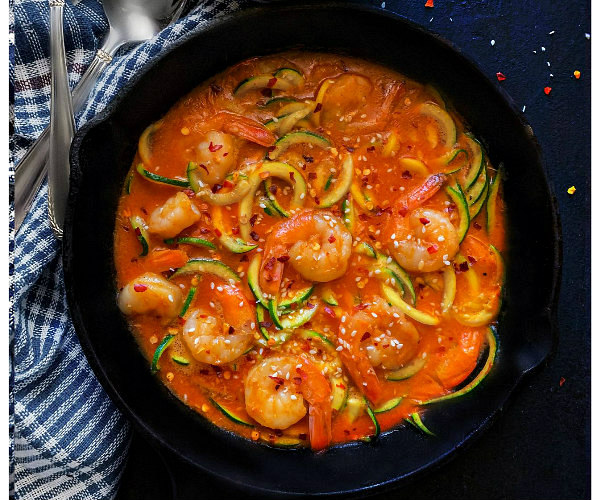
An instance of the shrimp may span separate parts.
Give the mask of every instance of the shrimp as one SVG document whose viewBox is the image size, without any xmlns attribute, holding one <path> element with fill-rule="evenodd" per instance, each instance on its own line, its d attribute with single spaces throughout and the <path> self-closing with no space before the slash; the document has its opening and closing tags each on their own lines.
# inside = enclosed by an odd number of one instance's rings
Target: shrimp
<svg viewBox="0 0 600 500">
<path fill-rule="evenodd" d="M 374 86 L 371 80 L 363 76 L 355 74 L 344 74 L 337 78 L 325 94 L 323 101 L 323 120 L 331 126 L 349 133 L 370 133 L 383 128 L 389 119 L 393 107 L 404 86 L 396 82 L 377 81 Z M 366 100 L 377 101 L 377 106 L 369 108 Z M 360 115 L 360 120 L 353 120 Z"/>
<path fill-rule="evenodd" d="M 155 209 L 150 216 L 148 226 L 149 231 L 163 238 L 170 238 L 175 236 L 183 230 L 197 222 L 201 217 L 201 212 L 190 199 L 186 194 L 181 191 L 168 199 L 163 205 Z"/>
<path fill-rule="evenodd" d="M 445 180 L 445 176 L 441 174 L 432 175 L 421 185 L 394 205 L 399 216 L 390 218 L 386 231 L 388 236 L 388 246 L 391 252 L 401 266 L 410 271 L 429 272 L 435 271 L 441 268 L 454 257 L 459 248 L 459 239 L 457 231 L 446 213 L 438 210 L 420 207 L 423 203 L 437 192 Z"/>
<path fill-rule="evenodd" d="M 236 161 L 236 153 L 233 135 L 213 130 L 205 134 L 196 149 L 196 159 L 200 167 L 197 171 L 202 182 L 213 185 L 222 182 L 230 171 L 235 167 Z"/>
<path fill-rule="evenodd" d="M 275 140 L 274 134 L 260 123 L 250 118 L 227 111 L 221 111 L 203 125 L 209 130 L 201 136 L 200 141 L 195 149 L 195 159 L 199 166 L 197 173 L 203 183 L 214 185 L 223 181 L 229 172 L 235 169 L 237 152 L 235 136 L 263 146 L 271 146 Z"/>
<path fill-rule="evenodd" d="M 403 366 L 413 359 L 418 350 L 419 334 L 415 326 L 405 318 L 404 314 L 398 309 L 387 304 L 382 298 L 376 296 L 366 308 L 355 313 L 350 317 L 340 323 L 338 340 L 343 348 L 340 352 L 340 356 L 347 370 L 357 386 L 374 403 L 378 402 L 381 395 L 381 384 L 374 368 L 379 367 L 385 370 L 394 370 Z"/>
<path fill-rule="evenodd" d="M 120 292 L 118 298 L 119 309 L 125 314 L 132 315 L 153 313 L 162 317 L 166 320 L 170 320 L 177 316 L 181 308 L 183 301 L 183 296 L 180 288 L 160 275 L 152 272 L 147 272 L 126 284 Z"/>
<path fill-rule="evenodd" d="M 249 371 L 245 381 L 245 403 L 248 414 L 263 426 L 275 429 L 286 429 L 303 418 L 308 413 L 304 402 L 308 403 L 309 427 L 310 446 L 316 451 L 327 447 L 331 440 L 331 389 L 329 381 L 324 377 L 315 365 L 304 356 L 279 355 L 270 357 L 264 360 Z"/>
<path fill-rule="evenodd" d="M 276 225 L 266 240 L 260 275 L 261 286 L 263 291 L 276 296 L 282 279 L 284 263 L 288 260 L 294 269 L 299 272 L 302 277 L 310 281 L 323 282 L 331 281 L 343 275 L 346 271 L 351 253 L 352 236 L 340 219 L 329 212 L 318 210 L 305 210 L 294 215 Z"/>
<path fill-rule="evenodd" d="M 183 339 L 194 358 L 200 362 L 217 365 L 231 362 L 243 354 L 250 346 L 254 338 L 255 318 L 252 308 L 240 289 L 231 285 L 220 285 L 214 290 L 215 294 L 211 301 L 214 306 L 213 310 L 197 309 L 193 310 L 183 326 Z"/>
</svg>

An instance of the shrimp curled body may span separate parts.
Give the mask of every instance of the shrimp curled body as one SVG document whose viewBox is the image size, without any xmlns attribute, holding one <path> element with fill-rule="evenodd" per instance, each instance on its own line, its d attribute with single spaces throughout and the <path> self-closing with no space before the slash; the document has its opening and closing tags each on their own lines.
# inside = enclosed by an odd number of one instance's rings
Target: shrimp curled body
<svg viewBox="0 0 600 500">
<path fill-rule="evenodd" d="M 214 306 L 211 310 L 199 309 L 193 310 L 183 326 L 183 339 L 194 358 L 200 362 L 217 365 L 231 362 L 243 354 L 251 344 L 253 340 L 255 323 L 254 316 L 251 306 L 238 288 L 230 285 L 217 286 L 215 296 L 211 302 Z"/>
<path fill-rule="evenodd" d="M 273 295 L 277 294 L 283 273 L 284 262 L 289 258 L 289 263 L 304 279 L 315 282 L 327 282 L 341 277 L 346 271 L 351 252 L 352 237 L 339 218 L 328 212 L 320 210 L 305 210 L 279 223 L 267 238 L 261 268 L 261 286 L 263 290 Z"/>
<path fill-rule="evenodd" d="M 409 271 L 430 272 L 435 271 L 443 267 L 445 263 L 452 259 L 459 249 L 459 241 L 456 229 L 446 214 L 438 210 L 425 208 L 417 208 L 404 217 L 398 217 L 395 223 L 394 239 L 392 239 L 391 250 L 399 264 Z"/>
<path fill-rule="evenodd" d="M 275 429 L 286 429 L 303 418 L 307 414 L 306 403 L 308 404 L 310 442 L 313 449 L 322 449 L 331 442 L 331 389 L 329 381 L 323 376 L 316 366 L 304 356 L 280 355 L 270 357 L 253 367 L 248 373 L 245 383 L 245 403 L 248 414 L 263 426 Z"/>
<path fill-rule="evenodd" d="M 401 266 L 410 271 L 419 272 L 431 272 L 440 269 L 450 261 L 459 250 L 459 240 L 458 233 L 447 214 L 441 211 L 422 207 L 425 202 L 436 194 L 446 179 L 445 174 L 435 174 L 428 177 L 423 184 L 414 189 L 406 196 L 398 200 L 395 204 L 393 213 L 398 213 L 389 219 L 386 230 L 389 249 Z"/>
<path fill-rule="evenodd" d="M 184 229 L 196 223 L 201 217 L 201 213 L 194 203 L 187 195 L 180 191 L 175 195 L 171 197 L 161 206 L 155 209 L 151 214 L 149 220 L 149 231 L 163 238 L 171 238 L 177 235 Z"/>
<path fill-rule="evenodd" d="M 376 297 L 368 304 L 366 308 L 355 313 L 345 322 L 340 324 L 340 331 L 339 338 L 343 348 L 340 352 L 341 359 L 355 383 L 371 401 L 377 402 L 381 394 L 381 385 L 374 368 L 378 367 L 385 370 L 395 370 L 405 365 L 413 359 L 417 353 L 420 336 L 414 324 L 407 320 L 400 310 L 387 304 L 383 299 Z"/>
<path fill-rule="evenodd" d="M 181 308 L 183 301 L 182 293 L 180 288 L 167 280 L 161 275 L 151 272 L 147 272 L 126 284 L 120 292 L 118 299 L 119 308 L 124 314 L 133 315 L 154 313 L 167 321 L 177 316 Z"/>
</svg>

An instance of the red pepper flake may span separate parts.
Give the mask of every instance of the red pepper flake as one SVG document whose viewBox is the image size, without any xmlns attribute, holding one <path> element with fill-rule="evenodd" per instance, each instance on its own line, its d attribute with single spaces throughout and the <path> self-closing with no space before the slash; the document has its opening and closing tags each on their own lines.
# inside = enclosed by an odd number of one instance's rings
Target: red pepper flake
<svg viewBox="0 0 600 500">
<path fill-rule="evenodd" d="M 325 306 L 324 309 L 325 313 L 329 315 L 330 317 L 335 319 L 336 317 L 335 313 L 329 306 Z"/>
<path fill-rule="evenodd" d="M 274 195 L 277 193 L 277 189 L 278 189 L 276 185 L 275 184 L 271 184 L 269 187 L 269 192 Z"/>
<path fill-rule="evenodd" d="M 422 223 L 420 224 L 426 225 L 430 223 L 430 220 L 428 218 L 422 217 L 418 220 Z"/>
<path fill-rule="evenodd" d="M 294 182 L 295 182 L 294 173 L 295 172 L 289 172 L 289 176 L 291 181 Z"/>
<path fill-rule="evenodd" d="M 229 334 L 233 334 L 235 331 L 234 327 L 230 325 L 228 331 Z"/>
<path fill-rule="evenodd" d="M 359 214 L 359 220 L 363 221 L 364 222 L 368 221 L 369 219 L 369 217 L 365 214 Z"/>
<path fill-rule="evenodd" d="M 468 263 L 465 261 L 464 261 L 459 264 L 459 272 L 467 272 L 469 269 Z"/>
<path fill-rule="evenodd" d="M 552 88 L 548 86 L 544 88 L 544 93 L 547 95 L 549 95 L 552 89 Z"/>
<path fill-rule="evenodd" d="M 139 237 L 142 235 L 141 230 L 139 227 L 135 227 L 134 231 L 136 236 Z"/>
<path fill-rule="evenodd" d="M 274 146 L 269 146 L 267 149 L 268 152 L 271 152 L 275 150 L 276 148 L 276 146 L 272 145 Z"/>
<path fill-rule="evenodd" d="M 346 387 L 343 383 L 339 383 L 335 385 L 337 386 L 336 387 L 343 389 L 347 388 Z"/>
<path fill-rule="evenodd" d="M 240 230 L 238 226 L 234 226 L 233 228 L 232 226 L 232 234 L 237 235 L 239 234 Z"/>
<path fill-rule="evenodd" d="M 276 376 L 272 375 L 267 376 L 281 386 L 284 382 L 286 380 L 281 377 Z"/>
<path fill-rule="evenodd" d="M 409 170 L 405 170 L 402 174 L 402 178 L 407 179 L 412 179 L 412 175 Z"/>
<path fill-rule="evenodd" d="M 272 97 L 273 93 L 271 89 L 267 88 L 261 90 L 261 94 L 265 97 Z"/>
<path fill-rule="evenodd" d="M 252 231 L 251 231 L 250 235 L 253 240 L 255 241 L 259 241 L 259 236 L 256 232 Z"/>
<path fill-rule="evenodd" d="M 226 188 L 230 188 L 234 186 L 234 185 L 231 181 L 227 180 L 226 179 L 223 183 L 223 186 Z"/>
<path fill-rule="evenodd" d="M 472 256 L 468 255 L 467 258 L 468 260 L 472 265 L 476 263 L 477 262 L 476 258 L 475 258 Z"/>
<path fill-rule="evenodd" d="M 317 104 L 315 108 L 314 113 L 319 113 L 317 112 L 321 111 L 322 107 L 322 103 L 317 103 Z"/>
<path fill-rule="evenodd" d="M 146 291 L 148 287 L 146 285 L 142 284 L 134 284 L 134 290 L 137 292 L 144 292 Z"/>
<path fill-rule="evenodd" d="M 366 309 L 368 307 L 367 304 L 362 304 L 362 303 L 354 306 L 354 309 L 357 310 L 357 311 Z"/>
<path fill-rule="evenodd" d="M 217 237 L 221 237 L 222 236 L 222 232 L 219 229 L 215 228 L 214 231 Z"/>
<path fill-rule="evenodd" d="M 360 340 L 361 340 L 361 342 L 366 340 L 371 337 L 371 336 L 370 332 L 366 331 L 362 336 Z"/>
<path fill-rule="evenodd" d="M 475 221 L 474 223 L 473 221 L 473 227 L 478 230 L 481 230 L 482 228 L 482 227 L 479 223 Z"/>
<path fill-rule="evenodd" d="M 248 255 L 245 254 L 240 258 L 240 262 L 248 262 L 249 260 L 249 259 Z"/>
<path fill-rule="evenodd" d="M 314 158 L 310 156 L 304 155 L 303 154 L 303 159 L 304 159 L 306 163 L 312 163 L 314 160 Z"/>
<path fill-rule="evenodd" d="M 502 81 L 506 80 L 506 76 L 502 73 L 497 71 L 496 76 L 498 80 L 498 81 Z"/>
<path fill-rule="evenodd" d="M 259 326 L 260 326 L 264 328 L 270 328 L 272 325 L 272 323 L 268 321 L 263 321 L 265 322 L 259 322 Z"/>
<path fill-rule="evenodd" d="M 350 153 L 352 153 L 356 150 L 354 149 L 356 148 L 348 146 L 344 146 L 346 150 Z"/>
<path fill-rule="evenodd" d="M 213 153 L 223 148 L 223 145 L 219 144 L 213 144 L 212 140 L 209 145 L 209 151 Z"/>
<path fill-rule="evenodd" d="M 375 146 L 370 146 L 365 149 L 369 152 L 371 152 L 375 151 Z"/>
<path fill-rule="evenodd" d="M 314 309 L 312 308 L 316 307 L 314 303 L 309 302 L 308 301 L 306 305 L 307 309 Z"/>
<path fill-rule="evenodd" d="M 222 189 L 223 187 L 222 185 L 217 183 L 218 184 L 214 184 L 211 190 L 213 194 L 216 193 Z"/>
<path fill-rule="evenodd" d="M 337 240 L 336 239 L 333 235 L 333 234 L 328 237 L 328 238 L 329 243 L 333 243 Z"/>
<path fill-rule="evenodd" d="M 178 317 L 178 322 L 182 325 L 184 325 L 186 321 L 183 317 Z"/>
<path fill-rule="evenodd" d="M 278 261 L 282 263 L 289 261 L 290 257 L 288 255 L 285 255 L 278 257 L 277 260 Z"/>
<path fill-rule="evenodd" d="M 206 234 L 210 233 L 210 230 L 208 228 L 202 227 L 200 229 L 200 233 L 202 234 Z"/>
<path fill-rule="evenodd" d="M 300 433 L 298 436 L 299 439 L 302 440 L 306 440 L 307 438 L 307 434 L 305 433 Z"/>
<path fill-rule="evenodd" d="M 575 70 L 573 74 L 576 79 L 580 79 L 581 73 L 579 70 Z"/>
<path fill-rule="evenodd" d="M 425 4 L 425 7 L 432 8 L 434 7 L 434 1 L 432 0 L 427 0 Z"/>
<path fill-rule="evenodd" d="M 302 381 L 302 378 L 300 377 L 293 377 L 292 381 L 297 385 L 300 385 Z M 298 368 L 295 370 L 298 372 L 300 372 L 300 369 Z"/>
<path fill-rule="evenodd" d="M 141 207 L 141 211 L 146 215 L 148 214 L 147 210 L 143 207 Z"/>
<path fill-rule="evenodd" d="M 275 257 L 271 257 L 265 264 L 264 266 L 264 270 L 267 271 L 271 271 L 275 265 L 276 259 Z"/>
<path fill-rule="evenodd" d="M 561 377 L 559 381 L 559 385 L 561 388 L 564 384 L 566 380 L 564 377 Z"/>
<path fill-rule="evenodd" d="M 309 172 L 311 173 L 308 173 L 308 178 L 309 180 L 313 180 L 317 178 L 317 174 L 313 172 Z"/>
<path fill-rule="evenodd" d="M 223 153 L 222 157 L 223 156 L 224 157 L 228 156 L 228 154 L 230 153 L 227 152 Z"/>
<path fill-rule="evenodd" d="M 438 250 L 438 245 L 434 244 L 427 248 L 428 253 L 431 254 L 436 253 Z"/>
<path fill-rule="evenodd" d="M 183 191 L 185 195 L 192 199 L 195 198 L 195 194 L 193 190 L 191 189 L 184 189 Z"/>
<path fill-rule="evenodd" d="M 268 81 L 267 86 L 268 88 L 272 88 L 277 82 L 277 78 L 275 76 Z"/>
<path fill-rule="evenodd" d="M 209 375 L 209 373 L 208 369 L 200 369 L 199 372 L 202 375 Z"/>
<path fill-rule="evenodd" d="M 255 225 L 256 221 L 258 218 L 258 214 L 253 214 L 249 221 L 249 222 L 252 227 Z"/>
<path fill-rule="evenodd" d="M 199 167 L 204 169 L 208 174 L 209 172 L 209 171 L 207 167 L 203 164 L 199 164 Z"/>
</svg>

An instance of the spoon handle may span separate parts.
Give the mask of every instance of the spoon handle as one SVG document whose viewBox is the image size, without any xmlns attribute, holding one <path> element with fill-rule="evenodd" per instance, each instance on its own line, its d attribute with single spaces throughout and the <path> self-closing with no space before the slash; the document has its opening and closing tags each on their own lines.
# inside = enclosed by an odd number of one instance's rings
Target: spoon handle
<svg viewBox="0 0 600 500">
<path fill-rule="evenodd" d="M 67 201 L 70 168 L 69 161 L 69 151 L 74 132 L 74 121 L 71 95 L 68 82 L 63 29 L 63 14 L 64 0 L 49 0 L 50 10 L 51 85 L 50 126 L 48 169 L 48 201 L 50 224 L 56 237 L 62 239 L 64 219 Z"/>
<path fill-rule="evenodd" d="M 49 146 L 48 138 L 49 132 L 48 126 L 29 149 L 16 167 L 15 172 L 14 204 L 15 216 L 15 232 L 18 230 L 30 207 L 46 174 L 46 162 L 48 158 Z M 72 105 L 75 113 L 79 112 L 83 107 L 93 87 L 101 74 L 110 62 L 117 49 L 123 44 L 124 40 L 115 38 L 110 32 L 101 48 L 97 52 L 95 57 L 75 88 L 72 95 Z"/>
</svg>

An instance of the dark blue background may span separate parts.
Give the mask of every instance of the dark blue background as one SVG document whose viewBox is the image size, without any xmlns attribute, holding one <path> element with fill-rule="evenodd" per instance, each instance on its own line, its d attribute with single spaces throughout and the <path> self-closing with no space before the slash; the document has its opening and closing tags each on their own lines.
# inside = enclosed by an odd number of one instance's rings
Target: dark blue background
<svg viewBox="0 0 600 500">
<path fill-rule="evenodd" d="M 435 8 L 424 8 L 425 0 L 386 0 L 385 6 L 449 40 L 476 63 L 494 82 L 498 71 L 507 76 L 501 84 L 520 108 L 526 106 L 525 115 L 541 144 L 550 183 L 558 201 L 564 240 L 562 286 L 558 312 L 559 338 L 555 351 L 548 361 L 524 381 L 491 428 L 478 440 L 443 467 L 396 491 L 377 497 L 383 499 L 402 498 L 419 499 L 519 499 L 570 500 L 590 498 L 590 222 L 591 152 L 590 129 L 591 42 L 584 36 L 591 30 L 590 5 L 587 1 L 525 0 L 435 0 Z M 171 486 L 154 453 L 141 439 L 135 436 L 118 499 L 171 499 Z M 215 485 L 207 478 L 206 482 L 199 481 L 193 486 L 178 485 L 187 498 L 234 498 L 239 495 Z M 571 197 L 566 191 L 573 184 L 577 190 Z M 582 72 L 579 81 L 573 77 L 574 69 Z M 543 89 L 547 86 L 553 88 L 548 96 Z"/>
</svg>

